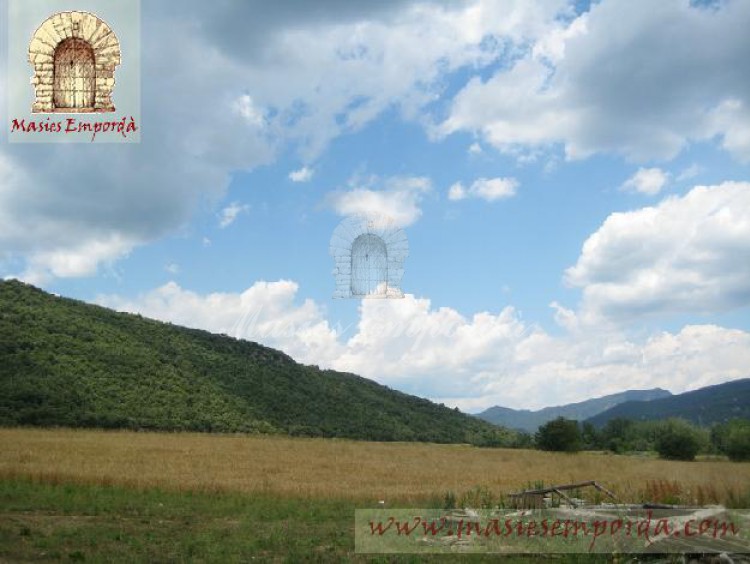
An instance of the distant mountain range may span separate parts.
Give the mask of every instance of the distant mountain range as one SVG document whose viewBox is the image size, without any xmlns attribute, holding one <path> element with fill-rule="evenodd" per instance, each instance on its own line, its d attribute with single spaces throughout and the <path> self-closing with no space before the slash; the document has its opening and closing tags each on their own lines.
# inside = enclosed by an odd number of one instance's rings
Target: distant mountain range
<svg viewBox="0 0 750 564">
<path fill-rule="evenodd" d="M 734 418 L 750 418 L 750 377 L 674 395 L 668 391 L 658 388 L 647 390 L 633 390 L 576 403 L 542 409 L 537 411 L 519 410 L 495 406 L 475 416 L 484 420 L 505 427 L 533 433 L 543 424 L 558 417 L 590 422 L 597 427 L 603 427 L 610 419 L 621 418 L 640 421 L 680 417 L 703 426 L 724 422 Z"/>
<path fill-rule="evenodd" d="M 624 402 L 634 401 L 645 402 L 656 399 L 668 397 L 672 395 L 669 391 L 658 388 L 646 390 L 632 390 L 592 399 L 581 402 L 546 408 L 534 411 L 528 410 L 519 410 L 498 406 L 492 407 L 476 415 L 476 417 L 500 426 L 534 433 L 540 426 L 558 417 L 582 421 L 602 413 Z"/>
<path fill-rule="evenodd" d="M 500 446 L 509 444 L 515 434 L 455 410 L 391 389 L 356 375 L 301 365 L 283 353 L 251 342 L 172 325 L 55 296 L 18 281 L 0 281 L 0 425 L 26 425 L 198 431 L 281 433 L 300 436 L 333 437 L 383 441 L 418 441 Z"/>
<path fill-rule="evenodd" d="M 696 390 L 649 401 L 626 401 L 587 419 L 598 428 L 605 425 L 607 421 L 617 418 L 623 418 L 635 420 L 653 420 L 674 417 L 681 417 L 702 426 L 706 426 L 727 421 L 733 418 L 750 418 L 750 378 L 747 378 L 710 386 Z"/>
</svg>

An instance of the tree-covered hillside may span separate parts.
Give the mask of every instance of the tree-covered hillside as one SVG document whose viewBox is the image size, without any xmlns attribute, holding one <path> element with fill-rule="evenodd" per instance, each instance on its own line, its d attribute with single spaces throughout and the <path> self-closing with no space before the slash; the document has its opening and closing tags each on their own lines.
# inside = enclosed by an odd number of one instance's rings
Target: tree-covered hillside
<svg viewBox="0 0 750 564">
<path fill-rule="evenodd" d="M 750 419 L 750 377 L 701 388 L 697 390 L 649 401 L 630 401 L 622 403 L 589 419 L 590 423 L 599 428 L 614 419 L 628 419 L 636 421 L 645 421 L 665 419 L 672 417 L 679 417 L 701 426 L 709 426 L 719 423 L 725 423 L 733 419 Z"/>
<path fill-rule="evenodd" d="M 276 432 L 298 435 L 363 439 L 470 443 L 480 445 L 503 445 L 513 440 L 510 432 L 451 409 L 389 389 L 356 375 L 302 366 L 281 352 L 250 342 L 167 324 L 51 295 L 16 281 L 0 282 L 0 425 L 26 425 L 209 431 Z"/>
</svg>

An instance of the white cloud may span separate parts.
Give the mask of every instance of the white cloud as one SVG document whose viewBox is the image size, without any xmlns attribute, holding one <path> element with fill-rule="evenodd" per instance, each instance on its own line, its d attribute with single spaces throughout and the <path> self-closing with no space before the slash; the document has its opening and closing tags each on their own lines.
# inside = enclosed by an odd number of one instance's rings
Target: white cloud
<svg viewBox="0 0 750 564">
<path fill-rule="evenodd" d="M 536 3 L 514 0 L 473 0 L 468 3 L 399 1 L 378 7 L 364 3 L 335 3 L 326 9 L 324 4 L 299 5 L 293 10 L 277 10 L 251 2 L 234 5 L 225 2 L 219 7 L 190 2 L 185 10 L 187 18 L 199 11 L 202 21 L 194 41 L 215 46 L 235 64 L 236 83 L 247 88 L 254 105 L 268 109 L 269 130 L 281 132 L 286 139 L 296 141 L 304 161 L 312 160 L 338 135 L 358 130 L 385 110 L 394 107 L 407 117 L 421 122 L 424 118 L 423 107 L 442 96 L 444 76 L 462 67 L 482 67 L 553 26 L 556 16 L 568 9 L 566 0 Z"/>
<path fill-rule="evenodd" d="M 658 168 L 639 168 L 637 172 L 622 185 L 621 189 L 627 191 L 633 191 L 648 195 L 655 195 L 659 193 L 669 180 L 669 174 Z"/>
<path fill-rule="evenodd" d="M 339 215 L 346 216 L 358 215 L 377 216 L 390 219 L 394 227 L 404 227 L 412 224 L 420 218 L 422 213 L 419 205 L 424 195 L 432 189 L 430 180 L 425 177 L 404 176 L 381 179 L 374 177 L 365 180 L 353 179 L 349 184 L 353 187 L 349 190 L 332 192 L 327 195 L 327 200 L 329 204 Z"/>
<path fill-rule="evenodd" d="M 417 298 L 407 294 L 403 300 L 363 300 L 360 307 L 360 317 L 356 334 L 347 341 L 345 352 L 332 364 L 336 369 L 351 371 L 411 390 L 430 390 L 429 395 L 440 396 L 452 394 L 459 390 L 465 391 L 472 381 L 478 385 L 485 376 L 492 373 L 498 375 L 512 358 L 514 344 L 523 338 L 527 330 L 512 308 L 507 308 L 498 314 L 480 313 L 468 320 L 451 308 L 432 309 L 430 300 Z"/>
<path fill-rule="evenodd" d="M 233 224 L 241 213 L 245 213 L 250 209 L 250 205 L 242 205 L 237 202 L 234 202 L 222 209 L 219 215 L 219 227 L 223 229 Z"/>
<path fill-rule="evenodd" d="M 337 335 L 324 319 L 322 309 L 311 300 L 295 303 L 298 284 L 285 280 L 274 282 L 258 282 L 241 293 L 214 293 L 202 295 L 183 289 L 175 281 L 132 299 L 126 299 L 116 296 L 99 296 L 97 303 L 121 311 L 140 313 L 161 320 L 253 341 L 282 350 L 301 362 L 310 364 L 329 361 L 337 355 L 340 347 L 336 341 Z"/>
<path fill-rule="evenodd" d="M 467 197 L 467 192 L 463 185 L 459 182 L 452 185 L 449 189 L 448 195 L 448 199 L 456 201 L 464 199 Z"/>
<path fill-rule="evenodd" d="M 610 215 L 598 230 L 587 239 L 576 264 L 565 272 L 565 280 L 569 284 L 583 289 L 582 314 L 586 317 L 632 318 L 642 315 L 662 313 L 712 313 L 750 306 L 750 183 L 727 182 L 716 186 L 698 186 L 682 197 L 669 197 L 656 206 Z"/>
<path fill-rule="evenodd" d="M 563 306 L 557 302 L 555 301 L 550 303 L 550 307 L 555 311 L 554 315 L 554 319 L 557 324 L 572 333 L 578 332 L 581 326 L 576 312 Z"/>
<path fill-rule="evenodd" d="M 508 198 L 514 196 L 519 183 L 515 178 L 495 178 L 489 179 L 481 178 L 473 182 L 469 190 L 469 194 L 488 201 L 494 201 L 500 199 Z"/>
<path fill-rule="evenodd" d="M 676 178 L 677 181 L 680 182 L 692 179 L 702 173 L 704 169 L 699 165 L 697 163 L 693 163 L 678 174 Z"/>
<path fill-rule="evenodd" d="M 444 135 L 457 131 L 480 133 L 485 141 L 506 152 L 516 155 L 561 145 L 569 159 L 584 158 L 598 152 L 616 152 L 634 160 L 673 159 L 689 142 L 716 139 L 741 162 L 750 160 L 750 77 L 742 70 L 750 52 L 745 30 L 750 26 L 750 3 L 739 1 L 721 2 L 715 10 L 704 9 L 685 0 L 664 0 L 657 3 L 646 0 L 607 0 L 593 3 L 589 11 L 569 23 L 561 19 L 559 25 L 538 36 L 528 54 L 509 66 L 503 66 L 489 79 L 472 78 L 454 99 L 449 116 L 436 131 Z M 683 45 L 701 45 L 699 50 L 684 50 Z"/>
<path fill-rule="evenodd" d="M 480 144 L 476 142 L 475 142 L 470 145 L 468 152 L 471 155 L 479 155 L 483 153 L 483 150 Z"/>
<path fill-rule="evenodd" d="M 664 332 L 635 340 L 618 331 L 600 327 L 576 328 L 558 338 L 524 322 L 511 306 L 497 313 L 481 312 L 466 318 L 450 307 L 434 307 L 429 300 L 407 295 L 401 300 L 361 300 L 356 328 L 335 330 L 325 318 L 325 311 L 309 299 L 299 304 L 297 283 L 282 280 L 277 282 L 258 282 L 242 293 L 217 293 L 202 295 L 183 289 L 173 282 L 131 300 L 106 295 L 97 299 L 100 304 L 180 324 L 253 340 L 284 351 L 300 362 L 354 372 L 395 388 L 467 410 L 475 411 L 497 404 L 518 408 L 535 408 L 581 400 L 627 389 L 660 387 L 679 392 L 746 376 L 750 360 L 750 333 L 709 325 L 690 325 L 675 333 Z"/>
<path fill-rule="evenodd" d="M 103 235 L 100 240 L 86 240 L 77 245 L 61 243 L 59 247 L 51 246 L 43 250 L 33 250 L 27 256 L 25 271 L 17 277 L 25 282 L 36 285 L 43 285 L 53 278 L 70 278 L 94 275 L 100 263 L 111 263 L 127 255 L 134 243 L 115 234 Z"/>
<path fill-rule="evenodd" d="M 729 98 L 722 101 L 711 113 L 711 117 L 710 134 L 722 137 L 722 147 L 734 155 L 745 164 L 750 163 L 750 100 L 733 98 Z"/>
<path fill-rule="evenodd" d="M 165 265 L 165 271 L 169 273 L 170 274 L 175 275 L 179 273 L 181 269 L 180 268 L 179 264 L 172 262 Z"/>
<path fill-rule="evenodd" d="M 485 313 L 476 315 L 471 319 L 458 318 L 452 325 L 443 326 L 438 337 L 419 338 L 445 318 L 459 315 L 447 308 L 422 310 L 414 323 L 421 329 L 411 338 L 402 336 L 389 340 L 372 335 L 370 348 L 354 350 L 350 339 L 347 354 L 335 366 L 355 368 L 366 375 L 471 411 L 497 405 L 519 408 L 537 408 L 577 401 L 630 389 L 660 387 L 677 392 L 747 376 L 746 362 L 750 359 L 750 333 L 713 326 L 687 326 L 675 334 L 665 332 L 637 341 L 621 333 L 604 331 L 600 328 L 554 337 L 539 329 L 524 325 L 511 309 L 496 315 Z M 383 366 L 392 372 L 393 376 L 383 376 Z M 374 358 L 374 364 L 367 366 L 367 358 Z M 385 324 L 390 316 L 378 318 Z M 461 343 L 454 347 L 449 343 Z"/>
<path fill-rule="evenodd" d="M 519 184 L 517 180 L 513 178 L 481 178 L 474 181 L 467 190 L 461 183 L 454 183 L 449 189 L 448 196 L 450 200 L 461 200 L 469 197 L 482 199 L 489 202 L 495 201 L 501 199 L 509 198 L 515 195 Z"/>
<path fill-rule="evenodd" d="M 485 142 L 503 151 L 514 155 L 523 154 L 523 148 L 549 145 L 563 140 L 562 132 L 570 130 L 574 118 L 555 108 L 556 100 L 552 94 L 539 92 L 548 79 L 548 68 L 541 63 L 522 59 L 509 71 L 496 75 L 484 83 L 478 78 L 472 78 L 453 100 L 450 116 L 441 125 L 436 133 L 444 135 L 463 130 L 480 132 Z"/>
<path fill-rule="evenodd" d="M 265 123 L 264 113 L 261 109 L 257 108 L 253 100 L 249 95 L 245 94 L 235 100 L 232 105 L 233 110 L 245 120 L 249 124 L 255 127 L 263 127 Z"/>
<path fill-rule="evenodd" d="M 308 182 L 313 178 L 314 174 L 314 169 L 304 165 L 301 169 L 296 170 L 289 173 L 289 179 L 293 182 Z"/>
</svg>

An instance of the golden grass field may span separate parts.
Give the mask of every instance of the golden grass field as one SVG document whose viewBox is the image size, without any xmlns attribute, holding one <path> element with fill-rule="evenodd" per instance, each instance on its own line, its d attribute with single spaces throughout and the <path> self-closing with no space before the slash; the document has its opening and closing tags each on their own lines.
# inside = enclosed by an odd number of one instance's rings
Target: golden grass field
<svg viewBox="0 0 750 564">
<path fill-rule="evenodd" d="M 157 487 L 177 490 L 259 492 L 287 497 L 347 499 L 368 504 L 384 499 L 390 504 L 417 504 L 450 491 L 459 494 L 480 486 L 498 495 L 523 488 L 528 483 L 543 481 L 546 485 L 594 479 L 614 491 L 622 500 L 635 502 L 676 493 L 680 495 L 681 502 L 724 503 L 747 496 L 750 483 L 750 464 L 719 461 L 672 462 L 649 458 L 593 453 L 563 454 L 527 450 L 485 449 L 468 446 L 404 443 L 377 443 L 330 439 L 308 439 L 284 437 L 154 433 L 82 430 L 0 429 L 0 478 L 28 477 L 39 481 L 121 485 L 140 488 Z"/>
</svg>

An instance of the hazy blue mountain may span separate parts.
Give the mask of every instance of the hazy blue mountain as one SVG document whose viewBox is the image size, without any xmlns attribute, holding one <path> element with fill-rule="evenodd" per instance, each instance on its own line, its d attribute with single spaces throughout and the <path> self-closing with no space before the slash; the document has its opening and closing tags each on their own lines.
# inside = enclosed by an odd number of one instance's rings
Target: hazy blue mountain
<svg viewBox="0 0 750 564">
<path fill-rule="evenodd" d="M 497 425 L 531 432 L 535 432 L 539 426 L 560 416 L 581 421 L 585 420 L 625 402 L 636 400 L 647 401 L 672 396 L 669 391 L 658 388 L 646 390 L 631 390 L 575 403 L 545 408 L 536 411 L 526 410 L 519 410 L 498 406 L 490 408 L 476 415 L 477 417 Z"/>
</svg>

